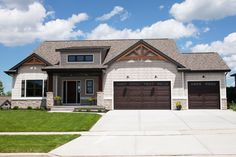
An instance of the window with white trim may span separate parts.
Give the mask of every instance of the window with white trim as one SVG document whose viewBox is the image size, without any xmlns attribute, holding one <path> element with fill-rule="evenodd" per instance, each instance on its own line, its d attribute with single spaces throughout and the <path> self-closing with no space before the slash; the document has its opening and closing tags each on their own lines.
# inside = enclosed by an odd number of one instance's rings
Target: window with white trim
<svg viewBox="0 0 236 157">
<path fill-rule="evenodd" d="M 86 94 L 89 95 L 93 95 L 94 93 L 94 80 L 86 80 Z"/>
<path fill-rule="evenodd" d="M 21 97 L 44 97 L 46 93 L 46 80 L 22 80 L 21 89 Z"/>
</svg>

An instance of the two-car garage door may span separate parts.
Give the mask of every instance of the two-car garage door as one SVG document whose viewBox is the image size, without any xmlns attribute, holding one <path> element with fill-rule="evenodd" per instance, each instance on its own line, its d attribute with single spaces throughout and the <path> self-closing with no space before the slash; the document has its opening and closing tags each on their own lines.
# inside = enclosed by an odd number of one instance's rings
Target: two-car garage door
<svg viewBox="0 0 236 157">
<path fill-rule="evenodd" d="M 114 109 L 171 109 L 171 89 L 169 81 L 157 81 L 147 82 L 140 81 L 136 82 L 114 82 Z M 188 101 L 189 109 L 220 109 L 220 98 L 219 81 L 205 81 L 203 82 L 188 82 Z"/>
<path fill-rule="evenodd" d="M 171 107 L 171 97 L 170 86 L 170 82 L 166 81 L 157 81 L 153 82 L 115 82 L 114 85 L 114 109 L 170 109 Z"/>
</svg>

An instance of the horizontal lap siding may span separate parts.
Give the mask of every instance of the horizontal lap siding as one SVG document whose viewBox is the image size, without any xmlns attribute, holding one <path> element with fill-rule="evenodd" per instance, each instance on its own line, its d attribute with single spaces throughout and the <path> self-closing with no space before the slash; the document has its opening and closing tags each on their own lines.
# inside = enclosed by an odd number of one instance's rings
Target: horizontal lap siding
<svg viewBox="0 0 236 157">
<path fill-rule="evenodd" d="M 182 77 L 181 72 L 177 72 L 177 66 L 169 62 L 162 61 L 142 62 L 138 61 L 134 62 L 121 61 L 113 64 L 107 69 L 104 78 L 104 99 L 113 99 L 113 81 L 171 81 L 171 91 L 172 97 L 183 97 L 184 91 L 183 89 L 181 77 Z M 157 76 L 157 78 L 154 77 Z M 126 77 L 128 76 L 129 78 Z"/>
<path fill-rule="evenodd" d="M 18 74 L 13 77 L 13 82 L 12 95 L 12 99 L 22 99 L 21 96 L 21 86 L 22 80 L 47 80 L 48 75 L 44 72 L 41 70 L 42 66 L 22 66 L 19 70 Z M 33 67 L 35 68 L 32 68 Z"/>
<path fill-rule="evenodd" d="M 186 73 L 185 76 L 185 91 L 186 95 L 188 92 L 187 87 L 187 85 L 188 87 L 187 82 L 192 81 L 220 81 L 220 93 L 221 99 L 226 99 L 226 87 L 225 74 L 224 72 L 216 73 L 212 72 L 212 73 L 210 72 L 208 73 Z M 204 74 L 204 79 L 203 77 Z"/>
</svg>

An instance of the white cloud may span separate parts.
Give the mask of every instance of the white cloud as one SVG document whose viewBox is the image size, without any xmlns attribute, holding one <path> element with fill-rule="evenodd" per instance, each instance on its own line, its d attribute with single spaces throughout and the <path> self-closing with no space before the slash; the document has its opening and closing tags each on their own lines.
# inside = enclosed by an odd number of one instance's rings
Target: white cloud
<svg viewBox="0 0 236 157">
<path fill-rule="evenodd" d="M 205 27 L 203 30 L 204 33 L 208 32 L 209 30 L 210 32 L 210 28 L 209 27 Z"/>
<path fill-rule="evenodd" d="M 159 8 L 161 10 L 165 9 L 164 8 L 164 5 L 160 5 Z"/>
<path fill-rule="evenodd" d="M 194 36 L 197 34 L 197 30 L 195 26 L 193 24 L 189 24 L 185 25 L 184 24 L 173 19 L 168 19 L 170 20 L 163 21 L 159 21 L 149 26 L 146 26 L 140 29 L 136 29 L 134 30 L 126 28 L 122 29 L 117 29 L 112 27 L 105 23 L 106 24 L 101 24 L 97 26 L 94 30 L 87 34 L 87 38 L 90 39 L 117 39 L 126 38 L 124 39 L 131 38 L 174 38 L 176 39 L 186 37 Z"/>
<path fill-rule="evenodd" d="M 225 37 L 223 41 L 215 41 L 209 44 L 200 44 L 196 45 L 191 49 L 194 51 L 215 51 L 220 53 L 220 54 L 225 56 L 230 55 L 236 54 L 236 32 L 235 32 L 233 33 L 232 33 Z"/>
<path fill-rule="evenodd" d="M 212 20 L 221 19 L 225 17 L 230 16 L 236 15 L 236 0 L 186 0 L 180 3 L 176 3 L 171 7 L 170 14 L 174 16 L 174 18 L 180 21 L 184 21 L 185 22 L 195 20 Z"/>
<path fill-rule="evenodd" d="M 205 52 L 207 51 L 212 52 L 216 52 L 220 53 L 220 54 L 231 69 L 233 74 L 233 72 L 236 72 L 236 32 L 235 32 L 226 36 L 223 41 L 216 41 L 212 42 L 209 44 L 199 44 L 192 47 L 192 51 L 195 52 Z M 232 81 L 231 79 L 230 81 Z"/>
<path fill-rule="evenodd" d="M 193 43 L 191 42 L 193 41 L 187 41 L 185 44 L 184 48 L 186 48 L 186 49 L 190 47 L 190 45 L 191 47 Z"/>
<path fill-rule="evenodd" d="M 106 21 L 112 18 L 113 16 L 120 15 L 121 21 L 123 21 L 127 19 L 129 15 L 129 14 L 123 7 L 119 6 L 115 6 L 112 11 L 109 11 L 111 12 L 105 14 L 101 16 L 96 18 L 96 20 L 101 21 Z"/>
<path fill-rule="evenodd" d="M 88 15 L 85 13 L 81 13 L 76 15 L 72 15 L 69 19 L 64 19 L 46 20 L 48 16 L 51 16 L 52 12 L 47 12 L 43 5 L 38 2 L 29 3 L 28 9 L 24 10 L 18 9 L 19 8 L 10 9 L 6 7 L 4 8 L 0 8 L 0 43 L 8 46 L 23 45 L 29 43 L 31 43 L 36 40 L 42 40 L 55 39 L 53 40 L 62 39 L 68 39 L 76 37 L 81 35 L 83 33 L 79 30 L 75 30 L 75 25 L 80 22 L 88 19 Z"/>
<path fill-rule="evenodd" d="M 16 9 L 24 10 L 28 9 L 28 6 L 33 3 L 35 2 L 39 2 L 39 0 L 0 0 L 0 8 Z"/>
</svg>

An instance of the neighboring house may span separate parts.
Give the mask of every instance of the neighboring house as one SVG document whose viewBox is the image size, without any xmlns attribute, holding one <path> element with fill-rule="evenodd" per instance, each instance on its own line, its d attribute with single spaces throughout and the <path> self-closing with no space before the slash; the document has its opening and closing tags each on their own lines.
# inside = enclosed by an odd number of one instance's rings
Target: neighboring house
<svg viewBox="0 0 236 157">
<path fill-rule="evenodd" d="M 70 41 L 48 41 L 44 42 L 30 55 L 21 62 L 6 72 L 13 77 L 12 98 L 12 106 L 16 106 L 25 107 L 29 106 L 36 107 L 43 106 L 52 107 L 53 103 L 53 96 L 61 96 L 63 105 L 87 105 L 89 97 L 97 97 L 97 105 L 104 106 L 108 109 L 175 109 L 176 102 L 181 102 L 184 109 L 227 109 L 226 88 L 226 75 L 230 70 L 219 54 L 214 52 L 204 53 L 180 53 L 177 48 L 174 40 L 168 39 L 147 39 L 143 40 L 133 39 L 126 39 L 124 40 L 92 40 Z"/>
<path fill-rule="evenodd" d="M 229 76 L 234 77 L 235 86 L 233 87 L 236 87 L 236 73 L 232 74 Z"/>
<path fill-rule="evenodd" d="M 11 107 L 11 97 L 5 96 L 0 96 L 0 108 L 5 109 L 10 109 Z"/>
</svg>

